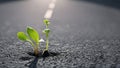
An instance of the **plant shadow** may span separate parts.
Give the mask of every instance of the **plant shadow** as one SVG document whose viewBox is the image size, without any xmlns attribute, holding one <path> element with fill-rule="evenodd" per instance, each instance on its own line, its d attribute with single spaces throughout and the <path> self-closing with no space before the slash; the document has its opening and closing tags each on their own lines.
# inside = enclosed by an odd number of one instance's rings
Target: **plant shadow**
<svg viewBox="0 0 120 68">
<path fill-rule="evenodd" d="M 43 61 L 48 57 L 53 57 L 59 55 L 60 53 L 55 52 L 57 53 L 53 52 L 48 52 L 48 54 L 44 55 L 45 54 L 42 55 Z"/>
<path fill-rule="evenodd" d="M 39 53 L 39 56 L 35 56 L 35 54 L 31 52 L 28 52 L 28 55 L 35 57 L 33 60 L 25 64 L 25 66 L 29 67 L 30 68 L 37 68 L 37 64 L 39 59 L 42 58 L 43 58 L 43 60 L 44 62 L 46 58 L 49 57 L 53 57 L 59 55 L 61 53 L 53 52 L 49 52 L 49 55 L 44 56 L 44 55 L 41 54 L 43 53 Z M 25 60 L 23 61 L 28 60 L 33 59 L 30 57 L 21 57 L 20 60 Z"/>
<path fill-rule="evenodd" d="M 40 58 L 36 57 L 35 58 L 28 67 L 31 68 L 37 68 L 38 59 Z"/>
</svg>

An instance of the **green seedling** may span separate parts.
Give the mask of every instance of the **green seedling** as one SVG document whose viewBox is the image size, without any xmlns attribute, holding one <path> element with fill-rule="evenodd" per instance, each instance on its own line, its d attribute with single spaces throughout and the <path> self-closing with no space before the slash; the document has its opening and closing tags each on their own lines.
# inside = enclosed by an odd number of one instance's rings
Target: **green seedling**
<svg viewBox="0 0 120 68">
<path fill-rule="evenodd" d="M 43 32 L 46 36 L 46 49 L 44 50 L 48 50 L 49 42 L 49 37 L 50 29 L 44 29 Z"/>
<path fill-rule="evenodd" d="M 46 27 L 47 29 L 50 23 L 50 21 L 46 19 L 43 21 Z"/>
<path fill-rule="evenodd" d="M 49 37 L 50 29 L 48 27 L 50 23 L 50 21 L 46 19 L 45 18 L 44 23 L 46 27 L 47 28 L 43 30 L 43 32 L 46 36 L 46 47 L 45 51 L 48 51 L 49 43 Z"/>
<path fill-rule="evenodd" d="M 33 47 L 34 53 L 37 57 L 39 53 L 39 43 L 40 43 L 39 39 L 39 35 L 37 31 L 33 28 L 31 27 L 27 27 L 27 31 L 26 29 L 27 34 L 26 34 L 23 32 L 18 32 L 17 35 L 18 39 L 20 39 L 22 41 L 29 42 Z"/>
</svg>

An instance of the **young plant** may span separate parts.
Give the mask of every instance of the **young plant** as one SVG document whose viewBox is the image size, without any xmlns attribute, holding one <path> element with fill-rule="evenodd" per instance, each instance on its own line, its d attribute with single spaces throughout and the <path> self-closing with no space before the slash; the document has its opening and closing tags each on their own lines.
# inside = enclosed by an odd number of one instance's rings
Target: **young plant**
<svg viewBox="0 0 120 68">
<path fill-rule="evenodd" d="M 26 34 L 23 32 L 18 32 L 17 35 L 18 39 L 20 39 L 22 41 L 29 42 L 33 47 L 34 53 L 37 57 L 39 53 L 39 41 L 40 43 L 39 39 L 39 35 L 37 31 L 33 28 L 31 27 L 27 27 L 27 31 L 26 29 L 27 34 Z"/>
<path fill-rule="evenodd" d="M 46 19 L 45 18 L 44 23 L 46 27 L 47 28 L 43 30 L 43 32 L 46 36 L 46 47 L 45 51 L 48 51 L 49 43 L 49 37 L 50 29 L 48 27 L 50 23 L 50 21 Z"/>
</svg>

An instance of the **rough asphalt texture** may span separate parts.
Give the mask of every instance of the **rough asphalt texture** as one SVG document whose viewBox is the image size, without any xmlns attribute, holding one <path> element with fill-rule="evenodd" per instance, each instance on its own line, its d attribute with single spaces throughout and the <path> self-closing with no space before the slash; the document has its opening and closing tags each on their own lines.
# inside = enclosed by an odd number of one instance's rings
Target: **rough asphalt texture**
<svg viewBox="0 0 120 68">
<path fill-rule="evenodd" d="M 52 30 L 50 38 L 50 44 L 49 51 L 52 52 L 58 53 L 60 55 L 47 57 L 44 61 L 43 58 L 35 58 L 27 53 L 32 52 L 32 48 L 29 43 L 24 43 L 18 40 L 15 34 L 19 31 L 25 31 L 26 26 L 32 26 L 38 30 L 41 36 L 41 32 L 44 27 L 43 23 L 42 22 L 44 14 L 47 9 L 50 2 L 51 1 L 39 0 L 24 0 L 20 1 L 9 1 L 3 2 L 3 0 L 0 4 L 0 68 L 120 68 L 120 32 L 119 28 L 120 24 L 120 5 L 119 7 L 120 2 L 117 0 L 114 1 L 110 0 L 110 2 L 107 0 L 103 2 L 99 2 L 99 0 L 91 0 L 93 1 L 85 0 L 57 0 L 56 7 L 52 18 L 51 21 L 50 29 Z M 44 48 L 45 47 L 44 43 L 41 43 L 40 47 Z"/>
</svg>

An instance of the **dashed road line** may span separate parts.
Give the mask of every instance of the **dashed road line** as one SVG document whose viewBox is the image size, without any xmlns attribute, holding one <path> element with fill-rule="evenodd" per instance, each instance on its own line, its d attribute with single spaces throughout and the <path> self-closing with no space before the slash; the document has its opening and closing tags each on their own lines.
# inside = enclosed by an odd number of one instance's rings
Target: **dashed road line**
<svg viewBox="0 0 120 68">
<path fill-rule="evenodd" d="M 46 14 L 45 14 L 44 18 L 49 19 L 52 17 L 53 11 L 54 10 L 47 10 Z"/>
<path fill-rule="evenodd" d="M 55 8 L 55 4 L 53 3 L 52 2 L 49 6 L 49 9 L 54 9 Z"/>
<path fill-rule="evenodd" d="M 52 17 L 53 11 L 55 7 L 56 0 L 52 0 L 52 1 L 49 5 L 48 9 L 45 14 L 44 17 L 46 19 L 50 19 Z"/>
</svg>

